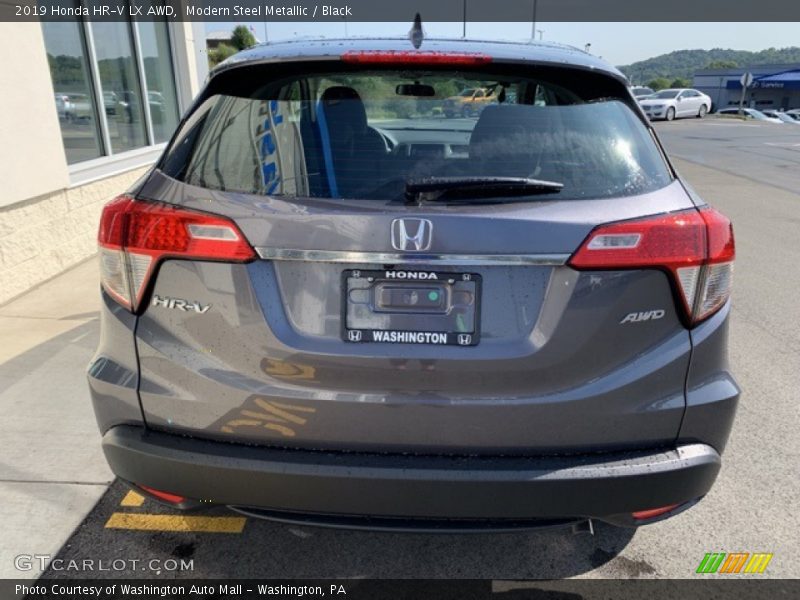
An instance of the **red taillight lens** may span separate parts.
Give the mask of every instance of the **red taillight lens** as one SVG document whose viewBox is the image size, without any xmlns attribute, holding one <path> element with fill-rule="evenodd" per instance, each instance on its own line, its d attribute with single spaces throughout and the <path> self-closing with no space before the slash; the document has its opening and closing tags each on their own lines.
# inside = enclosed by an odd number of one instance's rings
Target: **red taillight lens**
<svg viewBox="0 0 800 600">
<path fill-rule="evenodd" d="M 147 283 L 160 261 L 166 258 L 186 258 L 235 262 L 245 262 L 255 258 L 255 253 L 237 226 L 225 217 L 193 211 L 162 203 L 137 201 L 127 196 L 120 196 L 106 205 L 103 210 L 98 236 L 101 264 L 101 280 L 106 291 L 120 303 L 133 311 L 137 308 L 147 287 Z"/>
<path fill-rule="evenodd" d="M 161 491 L 144 485 L 138 484 L 139 488 L 153 496 L 163 501 L 173 504 L 182 504 L 186 499 L 185 497 L 168 492 Z"/>
<path fill-rule="evenodd" d="M 637 520 L 646 520 L 658 517 L 670 512 L 681 505 L 679 504 L 673 504 L 657 508 L 633 512 L 632 517 Z"/>
<path fill-rule="evenodd" d="M 577 270 L 593 270 L 659 268 L 669 272 L 681 294 L 681 300 L 689 321 L 694 324 L 706 318 L 718 310 L 729 297 L 735 249 L 731 222 L 723 215 L 711 207 L 636 220 L 608 224 L 596 227 L 568 263 Z"/>
<path fill-rule="evenodd" d="M 492 62 L 492 57 L 486 54 L 426 51 L 351 51 L 343 53 L 341 60 L 346 63 L 365 64 L 391 64 L 444 65 L 466 66 L 471 65 L 484 65 Z"/>
</svg>

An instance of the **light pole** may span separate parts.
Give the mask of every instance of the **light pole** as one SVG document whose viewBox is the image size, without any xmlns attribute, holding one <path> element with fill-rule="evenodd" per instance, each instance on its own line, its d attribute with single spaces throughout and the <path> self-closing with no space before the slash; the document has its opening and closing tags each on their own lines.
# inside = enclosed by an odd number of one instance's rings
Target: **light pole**
<svg viewBox="0 0 800 600">
<path fill-rule="evenodd" d="M 535 41 L 536 37 L 535 38 L 536 28 L 536 17 L 538 0 L 533 0 L 532 9 L 531 37 L 531 40 Z"/>
</svg>

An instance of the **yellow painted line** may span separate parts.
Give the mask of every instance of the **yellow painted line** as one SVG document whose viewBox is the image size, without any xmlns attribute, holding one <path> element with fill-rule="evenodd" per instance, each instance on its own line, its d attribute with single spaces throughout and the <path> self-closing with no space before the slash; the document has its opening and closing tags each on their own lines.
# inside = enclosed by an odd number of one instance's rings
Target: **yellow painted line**
<svg viewBox="0 0 800 600">
<path fill-rule="evenodd" d="M 113 513 L 105 524 L 105 528 L 150 531 L 193 532 L 210 533 L 241 533 L 246 522 L 246 517 L 219 517 L 147 514 Z"/>
<path fill-rule="evenodd" d="M 124 507 L 138 507 L 142 506 L 145 500 L 144 496 L 143 496 L 132 490 L 130 490 L 121 501 L 120 505 Z"/>
</svg>

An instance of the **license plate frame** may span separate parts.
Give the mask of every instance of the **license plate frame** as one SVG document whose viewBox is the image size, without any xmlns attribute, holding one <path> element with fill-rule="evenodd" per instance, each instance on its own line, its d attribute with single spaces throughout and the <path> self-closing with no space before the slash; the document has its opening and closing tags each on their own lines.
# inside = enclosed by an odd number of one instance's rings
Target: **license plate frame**
<svg viewBox="0 0 800 600">
<path fill-rule="evenodd" d="M 480 321 L 483 277 L 475 272 L 446 272 L 423 269 L 393 269 L 347 269 L 341 272 L 341 339 L 348 343 L 370 343 L 433 346 L 449 346 L 474 347 L 480 343 Z M 423 288 L 435 283 L 437 289 L 447 289 L 449 301 L 471 295 L 471 301 L 464 303 L 455 302 L 446 313 L 428 311 L 422 312 L 407 309 L 387 310 L 374 310 L 374 292 L 380 284 L 390 284 L 394 287 Z M 348 318 L 355 303 L 351 303 L 351 291 L 360 289 L 368 290 L 370 297 L 370 310 L 372 314 L 392 315 L 408 324 L 408 320 L 418 320 L 421 324 L 427 320 L 426 326 L 416 329 L 408 327 L 351 327 Z M 437 318 L 454 320 L 462 330 L 451 327 L 438 328 L 432 323 Z M 369 287 L 349 288 L 350 280 L 358 280 L 360 285 Z"/>
</svg>

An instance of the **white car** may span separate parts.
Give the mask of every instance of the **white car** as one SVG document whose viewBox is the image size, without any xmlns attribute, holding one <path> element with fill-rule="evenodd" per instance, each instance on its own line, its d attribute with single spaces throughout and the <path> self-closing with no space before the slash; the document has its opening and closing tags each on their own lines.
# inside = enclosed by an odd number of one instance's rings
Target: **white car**
<svg viewBox="0 0 800 600">
<path fill-rule="evenodd" d="M 779 120 L 784 123 L 789 123 L 793 124 L 800 125 L 800 115 L 794 115 L 788 114 L 784 112 L 773 109 L 770 109 L 762 111 L 764 115 L 770 118 L 774 118 Z"/>
<path fill-rule="evenodd" d="M 758 110 L 750 108 L 742 108 L 741 111 L 745 120 L 756 120 L 781 124 L 784 122 L 781 119 L 768 116 L 762 112 Z M 719 110 L 717 114 L 724 115 L 735 116 L 740 115 L 740 109 L 737 107 L 732 107 Z"/>
<path fill-rule="evenodd" d="M 63 121 L 66 117 L 66 107 L 69 100 L 68 96 L 66 94 L 57 92 L 54 96 L 57 110 L 58 118 Z"/>
<path fill-rule="evenodd" d="M 711 98 L 705 94 L 694 89 L 680 88 L 672 88 L 659 91 L 638 102 L 650 120 L 661 119 L 671 121 L 676 118 L 687 117 L 694 117 L 703 118 L 708 112 L 712 104 Z"/>
</svg>

